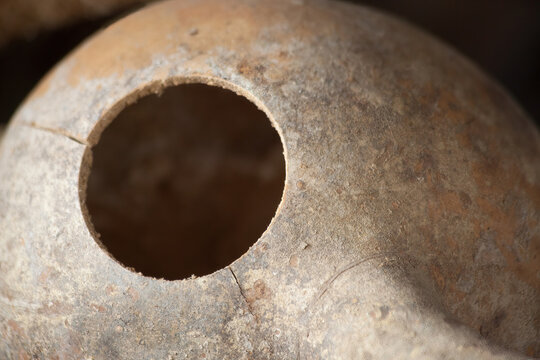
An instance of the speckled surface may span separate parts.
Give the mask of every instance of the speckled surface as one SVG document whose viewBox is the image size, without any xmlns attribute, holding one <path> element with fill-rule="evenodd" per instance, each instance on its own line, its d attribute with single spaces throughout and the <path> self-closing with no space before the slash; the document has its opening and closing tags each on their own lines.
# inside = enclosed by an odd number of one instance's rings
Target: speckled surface
<svg viewBox="0 0 540 360">
<path fill-rule="evenodd" d="M 540 141 L 538 130 L 506 93 L 461 56 L 411 26 L 371 10 L 334 2 L 208 0 L 167 2 L 153 5 L 120 21 L 88 40 L 54 69 L 31 94 L 13 118 L 0 147 L 0 358 L 120 359 L 345 359 L 506 359 L 540 355 L 540 253 L 539 222 Z M 130 102 L 166 86 L 188 82 L 200 82 L 224 87 L 248 98 L 267 114 L 279 132 L 284 145 L 287 173 L 283 200 L 269 228 L 246 254 L 229 266 L 206 277 L 169 281 L 144 277 L 117 264 L 95 241 L 83 217 L 86 160 L 104 127 Z"/>
</svg>

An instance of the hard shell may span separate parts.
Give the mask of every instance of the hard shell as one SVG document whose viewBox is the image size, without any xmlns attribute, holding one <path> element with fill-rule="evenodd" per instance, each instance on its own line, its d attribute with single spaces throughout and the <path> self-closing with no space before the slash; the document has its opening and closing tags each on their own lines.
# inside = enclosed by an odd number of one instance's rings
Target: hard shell
<svg viewBox="0 0 540 360">
<path fill-rule="evenodd" d="M 540 354 L 540 142 L 538 130 L 507 93 L 461 55 L 410 25 L 370 9 L 337 2 L 308 1 L 188 0 L 157 3 L 119 20 L 89 39 L 52 70 L 17 111 L 4 135 L 0 149 L 0 359 L 402 359 L 513 359 Z M 282 201 L 270 226 L 249 251 L 230 265 L 208 276 L 172 281 L 145 277 L 120 265 L 99 246 L 87 225 L 83 190 L 88 171 L 86 160 L 101 132 L 119 111 L 143 96 L 180 83 L 202 83 L 227 88 L 247 98 L 265 112 L 281 136 L 286 164 L 286 182 Z"/>
</svg>

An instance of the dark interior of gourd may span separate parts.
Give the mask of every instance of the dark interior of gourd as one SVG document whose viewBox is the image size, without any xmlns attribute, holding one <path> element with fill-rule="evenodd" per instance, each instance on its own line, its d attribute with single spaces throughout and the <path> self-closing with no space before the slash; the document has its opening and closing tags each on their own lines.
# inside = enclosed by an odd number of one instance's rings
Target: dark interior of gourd
<svg viewBox="0 0 540 360">
<path fill-rule="evenodd" d="M 284 187 L 285 167 L 282 145 L 278 134 L 265 114 L 247 99 L 223 88 L 201 84 L 184 84 L 165 89 L 161 96 L 149 95 L 124 109 L 103 132 L 98 143 L 92 150 L 93 159 L 88 180 L 86 202 L 90 220 L 102 243 L 113 257 L 126 266 L 148 276 L 173 280 L 208 274 L 228 265 L 245 253 L 267 228 L 278 207 Z"/>
</svg>

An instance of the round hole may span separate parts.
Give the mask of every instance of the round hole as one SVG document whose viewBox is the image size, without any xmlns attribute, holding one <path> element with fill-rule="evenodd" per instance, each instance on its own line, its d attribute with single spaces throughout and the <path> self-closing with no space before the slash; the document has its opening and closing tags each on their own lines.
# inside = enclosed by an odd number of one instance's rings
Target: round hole
<svg viewBox="0 0 540 360">
<path fill-rule="evenodd" d="M 91 150 L 92 160 L 87 177 L 85 202 L 94 234 L 113 257 L 126 266 L 147 276 L 172 280 L 209 274 L 228 265 L 246 252 L 265 230 L 273 218 L 282 196 L 285 177 L 285 164 L 280 137 L 265 114 L 247 99 L 223 88 L 201 84 L 184 84 L 165 89 L 161 96 L 148 95 L 123 110 L 103 131 L 97 144 Z"/>
</svg>

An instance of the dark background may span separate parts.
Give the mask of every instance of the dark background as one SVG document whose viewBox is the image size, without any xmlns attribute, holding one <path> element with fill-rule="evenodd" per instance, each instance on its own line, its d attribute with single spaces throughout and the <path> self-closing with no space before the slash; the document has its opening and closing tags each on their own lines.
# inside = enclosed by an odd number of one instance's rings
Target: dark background
<svg viewBox="0 0 540 360">
<path fill-rule="evenodd" d="M 540 0 L 476 0 L 472 1 L 442 0 L 368 0 L 364 1 L 350 0 L 349 2 L 375 7 L 398 16 L 424 29 L 453 46 L 471 59 L 505 86 L 538 124 L 540 116 Z M 60 28 L 40 32 L 34 36 L 12 40 L 0 48 L 0 123 L 7 122 L 19 104 L 45 73 L 68 52 L 90 34 L 141 5 L 139 4 L 118 11 L 105 17 L 82 20 Z"/>
</svg>

